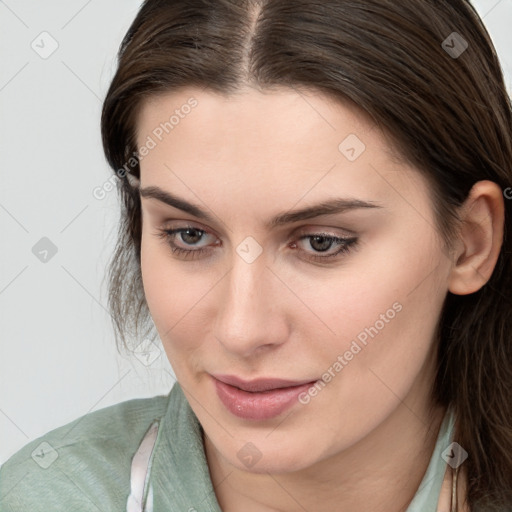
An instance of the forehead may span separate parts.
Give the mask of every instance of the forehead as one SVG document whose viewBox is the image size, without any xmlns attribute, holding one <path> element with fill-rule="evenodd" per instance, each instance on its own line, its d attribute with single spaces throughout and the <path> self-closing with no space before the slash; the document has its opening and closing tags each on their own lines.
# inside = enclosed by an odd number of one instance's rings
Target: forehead
<svg viewBox="0 0 512 512">
<path fill-rule="evenodd" d="M 156 95 L 145 101 L 137 118 L 137 143 L 139 148 L 145 145 L 151 148 L 141 160 L 141 182 L 143 186 L 153 185 L 178 190 L 191 199 L 191 192 L 211 198 L 213 193 L 243 195 L 259 204 L 295 203 L 307 195 L 310 200 L 323 199 L 332 194 L 382 201 L 396 195 L 396 187 L 417 186 L 418 175 L 393 159 L 391 149 L 386 139 L 368 116 L 352 103 L 337 101 L 319 92 L 306 92 L 288 88 L 264 92 L 248 88 L 234 95 L 226 96 L 196 88 L 186 88 L 175 92 Z M 386 184 L 392 178 L 395 187 Z"/>
<path fill-rule="evenodd" d="M 137 121 L 138 141 L 155 131 L 163 123 L 170 121 L 171 132 L 162 134 L 171 145 L 173 139 L 185 139 L 191 135 L 195 136 L 197 149 L 207 151 L 216 146 L 219 138 L 226 135 L 232 137 L 221 147 L 225 150 L 248 147 L 258 149 L 258 155 L 270 155 L 274 157 L 284 148 L 292 146 L 294 150 L 290 156 L 301 153 L 299 142 L 325 150 L 329 145 L 337 149 L 336 143 L 345 132 L 357 134 L 361 139 L 374 130 L 374 124 L 367 115 L 348 100 L 341 103 L 317 91 L 300 91 L 290 88 L 281 88 L 270 91 L 261 91 L 251 88 L 245 88 L 234 94 L 227 96 L 196 88 L 188 88 L 170 93 L 162 93 L 151 97 L 143 103 Z M 371 142 L 376 143 L 378 137 L 374 135 Z"/>
</svg>

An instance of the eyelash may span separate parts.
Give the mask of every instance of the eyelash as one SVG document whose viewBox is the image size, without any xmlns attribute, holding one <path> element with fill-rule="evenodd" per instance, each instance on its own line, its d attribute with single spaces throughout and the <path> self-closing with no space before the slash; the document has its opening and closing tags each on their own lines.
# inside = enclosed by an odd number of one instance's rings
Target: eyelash
<svg viewBox="0 0 512 512">
<path fill-rule="evenodd" d="M 184 249 L 175 245 L 173 241 L 177 234 L 191 230 L 197 231 L 200 234 L 210 234 L 206 231 L 192 226 L 187 226 L 181 228 L 157 230 L 156 236 L 164 240 L 167 245 L 169 245 L 173 253 L 179 256 L 190 260 L 195 259 L 205 253 L 210 252 L 210 250 L 204 248 L 192 250 Z M 358 240 L 356 237 L 347 238 L 339 237 L 326 233 L 311 233 L 311 234 L 299 236 L 298 240 L 311 239 L 318 237 L 324 238 L 328 241 L 341 244 L 340 249 L 334 253 L 327 256 L 307 256 L 308 260 L 319 262 L 324 262 L 329 261 L 350 251 L 357 246 Z"/>
</svg>

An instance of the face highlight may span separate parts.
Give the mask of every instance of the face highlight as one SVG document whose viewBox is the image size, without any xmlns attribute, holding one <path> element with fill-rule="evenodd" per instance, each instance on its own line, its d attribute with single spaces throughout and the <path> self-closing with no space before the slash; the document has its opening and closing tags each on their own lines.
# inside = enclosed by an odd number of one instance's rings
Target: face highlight
<svg viewBox="0 0 512 512">
<path fill-rule="evenodd" d="M 435 364 L 435 330 L 446 293 L 450 263 L 444 254 L 436 226 L 427 182 L 418 171 L 394 160 L 383 134 L 362 112 L 349 103 L 338 103 L 318 93 L 299 93 L 291 89 L 263 93 L 249 88 L 230 98 L 194 88 L 153 97 L 143 105 L 137 123 L 139 147 L 151 138 L 156 142 L 140 162 L 143 224 L 141 261 L 144 290 L 148 305 L 168 358 L 190 404 L 201 423 L 212 447 L 232 466 L 254 472 L 284 472 L 303 469 L 344 453 L 391 425 L 392 417 L 425 422 Z M 215 376 L 234 376 L 247 381 L 264 378 L 304 383 L 304 388 L 281 413 L 273 401 L 287 400 L 283 393 L 276 398 L 259 399 L 254 408 L 249 397 L 225 387 L 219 391 Z M 177 109 L 183 114 L 171 128 L 155 132 Z M 257 463 L 251 466 L 244 462 L 244 450 L 253 450 Z M 198 102 L 186 115 L 182 106 L 189 104 L 192 97 Z M 260 404 L 271 416 L 256 413 Z"/>
</svg>

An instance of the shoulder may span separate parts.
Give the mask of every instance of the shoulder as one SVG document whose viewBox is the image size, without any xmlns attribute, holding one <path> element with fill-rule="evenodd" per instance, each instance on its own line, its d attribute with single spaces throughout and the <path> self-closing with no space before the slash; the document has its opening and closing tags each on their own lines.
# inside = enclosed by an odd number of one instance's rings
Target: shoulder
<svg viewBox="0 0 512 512">
<path fill-rule="evenodd" d="M 169 400 L 169 395 L 161 395 L 150 398 L 133 399 L 89 413 L 30 442 L 15 453 L 0 468 L 0 512 L 81 510 L 89 511 L 125 509 L 129 488 L 131 460 L 152 420 L 165 416 Z"/>
</svg>

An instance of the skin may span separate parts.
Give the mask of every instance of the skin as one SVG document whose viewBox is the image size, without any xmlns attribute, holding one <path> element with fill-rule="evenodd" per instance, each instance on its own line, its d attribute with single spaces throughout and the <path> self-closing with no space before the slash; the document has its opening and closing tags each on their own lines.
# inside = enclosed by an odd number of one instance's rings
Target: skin
<svg viewBox="0 0 512 512">
<path fill-rule="evenodd" d="M 248 87 L 230 98 L 193 87 L 147 99 L 137 118 L 137 139 L 140 147 L 160 123 L 193 96 L 199 104 L 142 159 L 140 187 L 157 186 L 207 210 L 215 219 L 210 223 L 151 198 L 142 198 L 143 225 L 141 262 L 145 297 L 169 360 L 189 402 L 205 431 L 205 451 L 217 498 L 224 512 L 331 510 L 404 511 L 415 494 L 428 465 L 445 410 L 431 405 L 429 393 L 435 374 L 435 329 L 447 291 L 463 294 L 478 290 L 492 274 L 502 241 L 503 208 L 501 190 L 492 182 L 477 183 L 461 214 L 464 222 L 460 237 L 448 253 L 437 231 L 427 182 L 418 171 L 395 158 L 383 133 L 354 104 L 336 102 L 317 92 L 282 89 L 264 93 Z M 276 377 L 297 380 L 318 380 L 366 327 L 370 327 L 398 301 L 403 309 L 306 405 L 297 403 L 278 417 L 263 421 L 242 420 L 229 412 L 218 399 L 210 373 L 234 374 L 248 380 L 259 377 Z M 380 208 L 351 210 L 269 229 L 265 221 L 279 213 L 308 206 L 335 197 L 354 198 L 378 204 Z M 307 258 L 325 254 L 309 239 L 299 240 L 299 235 L 324 232 L 341 237 L 356 234 L 359 245 L 323 264 Z M 174 236 L 175 245 L 187 249 L 207 248 L 211 251 L 189 260 L 172 252 L 168 241 L 159 236 L 162 230 L 190 226 L 207 231 L 201 238 Z M 367 148 L 355 161 L 349 161 L 337 147 L 350 134 L 356 134 Z M 262 247 L 262 252 L 251 264 L 238 255 L 236 248 L 249 235 Z M 256 446 L 262 457 L 253 467 L 246 467 L 236 454 L 249 442 Z M 339 247 L 335 243 L 326 254 L 334 254 Z"/>
</svg>

